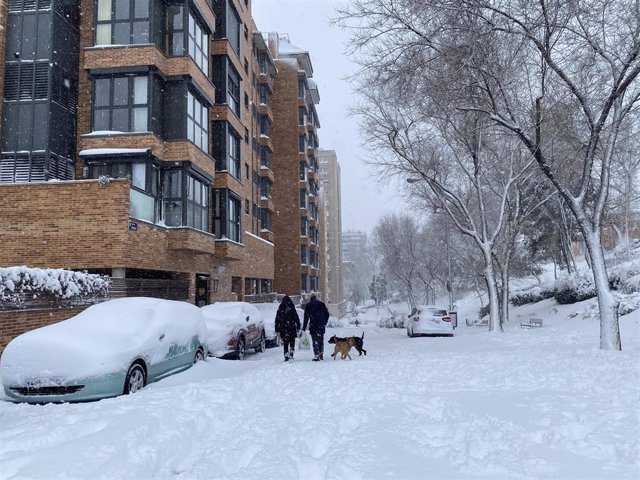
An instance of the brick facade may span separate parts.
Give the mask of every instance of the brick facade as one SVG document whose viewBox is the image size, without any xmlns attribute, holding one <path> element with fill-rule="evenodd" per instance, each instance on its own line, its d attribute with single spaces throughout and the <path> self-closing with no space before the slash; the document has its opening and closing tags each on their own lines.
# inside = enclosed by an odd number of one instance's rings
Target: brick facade
<svg viewBox="0 0 640 480">
<path fill-rule="evenodd" d="M 18 311 L 0 311 L 0 355 L 10 340 L 23 333 L 38 328 L 65 320 L 81 312 L 88 307 L 85 306 L 73 308 L 45 309 Z"/>
</svg>

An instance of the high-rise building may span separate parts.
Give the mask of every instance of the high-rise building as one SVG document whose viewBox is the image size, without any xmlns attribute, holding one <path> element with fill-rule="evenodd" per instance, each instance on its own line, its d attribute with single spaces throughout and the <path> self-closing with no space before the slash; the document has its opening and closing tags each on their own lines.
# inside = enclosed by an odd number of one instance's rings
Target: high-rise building
<svg viewBox="0 0 640 480">
<path fill-rule="evenodd" d="M 341 205 L 341 171 L 336 152 L 332 150 L 325 150 L 319 149 L 317 153 L 319 169 L 318 176 L 324 196 L 325 217 L 327 245 L 326 250 L 327 281 L 328 289 L 326 297 L 330 303 L 340 303 L 343 299 L 342 260 L 342 228 Z"/>
<path fill-rule="evenodd" d="M 278 71 L 275 81 L 272 106 L 274 114 L 273 139 L 274 148 L 273 169 L 276 174 L 273 186 L 273 197 L 276 208 L 272 223 L 276 240 L 274 285 L 277 291 L 293 295 L 314 291 L 324 296 L 327 292 L 320 292 L 324 273 L 321 268 L 324 260 L 321 248 L 321 237 L 324 233 L 320 224 L 316 150 L 319 146 L 317 132 L 320 126 L 315 106 L 320 100 L 317 86 L 313 80 L 313 68 L 309 53 L 293 45 L 287 36 L 269 32 L 268 39 L 269 47 Z"/>
<path fill-rule="evenodd" d="M 13 207 L 0 213 L 0 234 L 3 246 L 0 264 L 83 269 L 110 274 L 119 292 L 185 299 L 201 304 L 224 299 L 243 299 L 273 290 L 274 252 L 271 218 L 274 208 L 270 187 L 275 177 L 270 165 L 272 112 L 269 105 L 276 71 L 265 41 L 252 20 L 250 0 L 195 1 L 171 3 L 121 0 L 11 0 L 0 31 L 2 107 L 0 177 L 1 198 Z M 53 180 L 77 181 L 39 183 Z"/>
<path fill-rule="evenodd" d="M 351 262 L 355 264 L 360 264 L 367 252 L 367 234 L 360 231 L 346 231 L 342 233 L 342 256 L 343 262 Z"/>
</svg>

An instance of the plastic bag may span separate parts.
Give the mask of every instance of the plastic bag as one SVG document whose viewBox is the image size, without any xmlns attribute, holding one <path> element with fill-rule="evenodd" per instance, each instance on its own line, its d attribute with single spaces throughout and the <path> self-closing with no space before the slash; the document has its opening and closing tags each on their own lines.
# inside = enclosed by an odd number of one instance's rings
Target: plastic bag
<svg viewBox="0 0 640 480">
<path fill-rule="evenodd" d="M 311 344 L 310 340 L 309 335 L 306 331 L 304 331 L 299 339 L 298 346 L 298 350 L 310 350 Z"/>
</svg>

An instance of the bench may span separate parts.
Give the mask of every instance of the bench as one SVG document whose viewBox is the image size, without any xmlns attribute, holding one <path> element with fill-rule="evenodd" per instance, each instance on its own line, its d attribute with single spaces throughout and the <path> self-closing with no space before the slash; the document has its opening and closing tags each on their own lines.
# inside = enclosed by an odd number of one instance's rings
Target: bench
<svg viewBox="0 0 640 480">
<path fill-rule="evenodd" d="M 467 326 L 488 326 L 488 319 L 484 318 L 486 319 L 477 319 L 473 320 L 467 319 L 465 321 Z"/>
<path fill-rule="evenodd" d="M 539 318 L 531 318 L 529 319 L 520 323 L 521 328 L 537 328 L 542 327 L 543 321 L 543 319 Z"/>
</svg>

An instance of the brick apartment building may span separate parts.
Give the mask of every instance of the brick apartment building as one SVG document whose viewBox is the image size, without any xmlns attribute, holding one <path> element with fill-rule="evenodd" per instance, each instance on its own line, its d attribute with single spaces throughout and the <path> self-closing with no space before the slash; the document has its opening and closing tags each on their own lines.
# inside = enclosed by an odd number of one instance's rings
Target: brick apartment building
<svg viewBox="0 0 640 480">
<path fill-rule="evenodd" d="M 21 265 L 78 269 L 109 274 L 122 294 L 163 296 L 203 304 L 218 300 L 243 299 L 273 291 L 274 275 L 273 183 L 271 125 L 274 119 L 270 105 L 276 69 L 267 44 L 252 20 L 250 0 L 195 0 L 188 2 L 156 2 L 149 0 L 12 0 L 2 5 L 0 37 L 0 88 L 3 94 L 0 134 L 0 195 L 6 207 L 0 215 L 0 266 Z M 290 188 L 297 190 L 297 178 Z"/>
<path fill-rule="evenodd" d="M 293 294 L 315 291 L 324 299 L 323 237 L 326 233 L 323 228 L 319 186 L 317 175 L 318 167 L 316 150 L 319 146 L 317 132 L 320 125 L 315 106 L 320 100 L 317 86 L 312 79 L 313 69 L 309 53 L 291 44 L 287 35 L 268 33 L 268 45 L 278 71 L 275 81 L 272 107 L 274 118 L 272 139 L 275 152 L 273 160 L 274 170 L 277 174 L 273 184 L 273 199 L 277 208 L 272 220 L 273 230 L 276 237 L 274 286 L 278 292 Z"/>
</svg>

